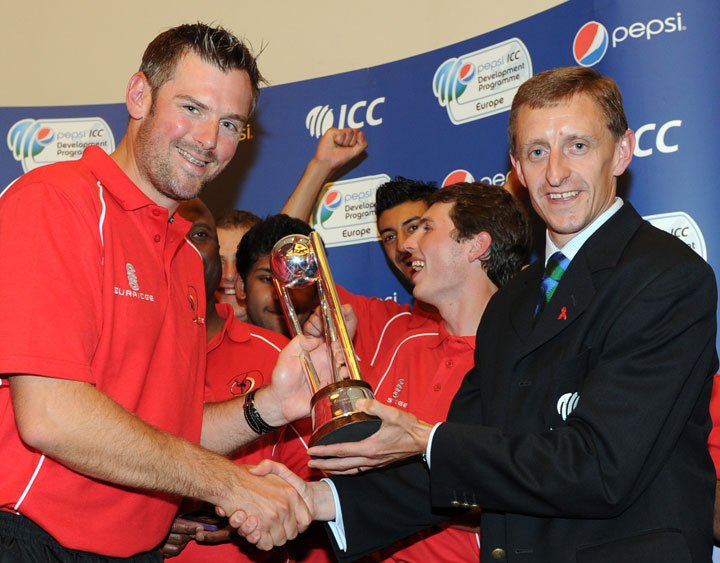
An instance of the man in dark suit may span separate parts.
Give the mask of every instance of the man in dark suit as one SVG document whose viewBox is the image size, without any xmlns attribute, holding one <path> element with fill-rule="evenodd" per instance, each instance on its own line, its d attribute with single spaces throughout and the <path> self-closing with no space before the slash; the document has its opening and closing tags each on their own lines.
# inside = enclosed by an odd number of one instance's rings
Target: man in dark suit
<svg viewBox="0 0 720 563">
<path fill-rule="evenodd" d="M 332 520 L 340 559 L 349 561 L 467 507 L 482 507 L 481 560 L 528 562 L 699 562 L 711 559 L 714 474 L 706 443 L 710 425 L 708 407 L 713 375 L 718 367 L 715 346 L 717 289 L 712 269 L 682 242 L 644 222 L 630 204 L 616 197 L 616 182 L 632 158 L 636 138 L 627 125 L 617 84 L 588 68 L 568 67 L 541 73 L 525 83 L 516 94 L 510 116 L 509 137 L 513 166 L 547 228 L 546 256 L 525 270 L 490 300 L 478 329 L 475 362 L 453 402 L 447 421 L 434 427 L 376 402 L 359 403 L 359 408 L 383 418 L 383 428 L 369 441 L 339 446 L 334 454 L 358 458 L 358 467 L 422 452 L 427 460 L 397 464 L 357 476 L 335 477 L 331 481 L 304 485 L 286 474 L 308 501 L 316 519 Z M 339 510 L 330 487 L 339 497 Z"/>
</svg>

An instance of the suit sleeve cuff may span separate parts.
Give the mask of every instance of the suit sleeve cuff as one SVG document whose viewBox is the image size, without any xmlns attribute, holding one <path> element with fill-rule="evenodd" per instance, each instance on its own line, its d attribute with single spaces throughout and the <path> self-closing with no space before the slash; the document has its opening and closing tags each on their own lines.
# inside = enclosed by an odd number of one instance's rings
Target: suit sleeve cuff
<svg viewBox="0 0 720 563">
<path fill-rule="evenodd" d="M 331 531 L 339 549 L 343 552 L 347 550 L 347 545 L 340 500 L 335 486 L 331 479 L 325 478 L 321 480 L 328 484 L 332 493 L 335 506 L 336 515 L 335 520 L 326 522 Z"/>
<path fill-rule="evenodd" d="M 423 459 L 426 463 L 429 469 L 431 469 L 431 450 L 433 438 L 437 429 L 443 423 L 441 422 L 435 424 L 431 431 L 428 441 L 428 443 L 426 451 L 423 455 Z"/>
</svg>

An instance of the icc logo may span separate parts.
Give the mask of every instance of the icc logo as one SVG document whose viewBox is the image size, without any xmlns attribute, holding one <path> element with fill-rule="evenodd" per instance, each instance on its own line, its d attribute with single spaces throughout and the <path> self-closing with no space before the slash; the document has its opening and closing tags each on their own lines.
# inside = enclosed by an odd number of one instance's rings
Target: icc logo
<svg viewBox="0 0 720 563">
<path fill-rule="evenodd" d="M 641 126 L 635 131 L 636 139 L 636 145 L 634 151 L 634 155 L 638 157 L 643 157 L 650 156 L 653 152 L 652 144 L 642 139 L 642 147 L 640 138 L 647 134 L 648 137 L 653 137 L 651 132 L 658 131 L 655 135 L 655 148 L 662 153 L 670 153 L 679 151 L 679 144 L 668 144 L 666 137 L 669 130 L 681 127 L 683 120 L 671 120 L 659 126 L 655 123 L 649 123 Z"/>
<path fill-rule="evenodd" d="M 446 61 L 437 69 L 433 79 L 433 93 L 438 99 L 441 106 L 446 106 L 450 102 L 456 101 L 465 91 L 469 83 L 475 75 L 475 70 L 473 65 L 460 59 L 452 58 Z"/>
<path fill-rule="evenodd" d="M 385 102 L 385 97 L 380 97 L 369 102 L 366 100 L 362 100 L 355 103 L 348 108 L 347 103 L 340 106 L 339 118 L 336 125 L 334 111 L 329 105 L 317 106 L 310 110 L 306 117 L 306 128 L 312 136 L 319 138 L 329 129 L 334 126 L 340 129 L 347 127 L 356 128 L 362 128 L 366 123 L 370 126 L 375 126 L 379 125 L 383 122 L 383 118 L 376 115 L 377 106 Z"/>
<path fill-rule="evenodd" d="M 592 21 L 583 25 L 577 33 L 573 42 L 573 56 L 578 64 L 585 67 L 590 67 L 601 61 L 607 50 L 609 41 L 607 29 L 599 22 Z"/>
<path fill-rule="evenodd" d="M 53 129 L 44 125 L 43 123 L 32 119 L 24 119 L 14 124 L 11 128 L 8 134 L 8 146 L 13 152 L 16 160 L 34 157 L 44 150 L 46 146 L 54 140 L 56 135 Z"/>
<path fill-rule="evenodd" d="M 557 402 L 557 411 L 562 418 L 564 422 L 570 413 L 575 409 L 579 401 L 579 395 L 576 391 L 572 393 L 567 393 L 561 396 Z"/>
</svg>

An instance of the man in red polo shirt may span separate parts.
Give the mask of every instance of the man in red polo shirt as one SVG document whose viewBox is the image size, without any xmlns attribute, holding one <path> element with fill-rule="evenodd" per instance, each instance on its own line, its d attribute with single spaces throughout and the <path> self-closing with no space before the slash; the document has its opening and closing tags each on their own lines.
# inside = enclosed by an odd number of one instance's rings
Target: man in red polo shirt
<svg viewBox="0 0 720 563">
<path fill-rule="evenodd" d="M 526 216 L 513 196 L 501 187 L 463 183 L 446 187 L 431 196 L 428 209 L 419 220 L 417 229 L 404 240 L 399 250 L 407 254 L 412 268 L 413 293 L 416 298 L 437 307 L 443 321 L 431 329 L 411 329 L 401 336 L 366 376 L 373 384 L 376 400 L 409 412 L 432 424 L 445 420 L 451 403 L 465 375 L 474 366 L 475 332 L 490 297 L 516 273 L 526 261 L 529 249 L 529 232 Z M 479 535 L 471 528 L 479 526 L 479 514 L 472 514 L 462 520 L 435 527 L 405 539 L 375 554 L 373 560 L 422 563 L 428 561 L 460 562 L 479 560 Z M 325 471 L 356 472 L 369 461 L 356 458 L 312 459 L 308 465 Z M 340 446 L 313 447 L 308 453 L 316 456 L 337 455 Z"/>
<path fill-rule="evenodd" d="M 0 255 L 4 256 L 0 294 L 16 296 L 0 305 L 3 322 L 0 332 L 0 466 L 4 481 L 0 497 L 0 535 L 4 554 L 14 561 L 76 560 L 78 549 L 85 561 L 103 561 L 106 557 L 132 557 L 131 561 L 157 561 L 161 555 L 154 549 L 167 534 L 181 496 L 199 497 L 229 514 L 239 508 L 257 519 L 276 543 L 295 536 L 310 521 L 304 502 L 277 479 L 259 479 L 221 455 L 255 439 L 265 428 L 305 414 L 309 392 L 284 412 L 279 409 L 279 387 L 266 388 L 245 406 L 241 400 L 203 406 L 205 361 L 205 299 L 200 257 L 184 237 L 191 224 L 175 214 L 179 202 L 194 196 L 230 162 L 253 106 L 261 78 L 251 54 L 236 37 L 222 29 L 198 24 L 179 26 L 161 34 L 147 48 L 140 71 L 131 77 L 125 98 L 130 116 L 127 133 L 111 156 L 90 146 L 79 161 L 60 163 L 31 171 L 13 184 L 0 196 Z M 296 340 L 280 360 L 278 382 L 288 384 L 283 365 L 295 365 L 303 339 Z"/>
</svg>

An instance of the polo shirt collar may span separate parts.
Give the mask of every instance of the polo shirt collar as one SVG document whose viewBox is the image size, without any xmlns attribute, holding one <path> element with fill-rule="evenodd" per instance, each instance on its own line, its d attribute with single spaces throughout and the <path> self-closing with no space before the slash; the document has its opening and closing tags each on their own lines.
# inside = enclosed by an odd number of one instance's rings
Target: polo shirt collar
<svg viewBox="0 0 720 563">
<path fill-rule="evenodd" d="M 82 161 L 91 171 L 104 187 L 119 203 L 126 210 L 134 210 L 151 205 L 159 207 L 144 193 L 134 183 L 110 156 L 101 148 L 91 144 L 85 150 L 82 157 Z"/>
<path fill-rule="evenodd" d="M 408 329 L 412 330 L 423 327 L 429 320 L 442 324 L 442 319 L 439 313 L 432 313 L 427 311 L 420 306 L 420 302 L 418 300 L 414 300 L 411 312 L 411 317 L 408 323 Z"/>
<path fill-rule="evenodd" d="M 436 348 L 442 346 L 446 341 L 451 339 L 457 342 L 463 342 L 473 350 L 475 349 L 475 336 L 459 336 L 451 335 L 447 330 L 443 321 L 438 322 L 438 334 L 434 341 L 429 347 Z"/>
<path fill-rule="evenodd" d="M 251 337 L 250 326 L 246 323 L 239 321 L 235 318 L 232 306 L 226 303 L 216 303 L 215 306 L 218 313 L 225 321 L 219 334 L 212 341 L 213 343 L 218 336 L 221 340 L 225 333 L 232 341 L 240 343 L 248 341 Z"/>
</svg>

